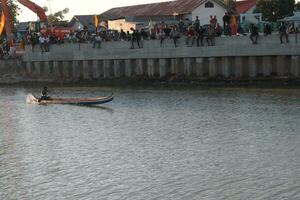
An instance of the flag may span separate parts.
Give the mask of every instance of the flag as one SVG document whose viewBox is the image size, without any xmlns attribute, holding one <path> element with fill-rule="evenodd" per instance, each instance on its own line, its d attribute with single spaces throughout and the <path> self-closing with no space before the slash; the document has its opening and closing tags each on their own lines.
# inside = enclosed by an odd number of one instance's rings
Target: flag
<svg viewBox="0 0 300 200">
<path fill-rule="evenodd" d="M 97 29 L 99 24 L 98 16 L 96 14 L 94 17 L 94 24 Z"/>
<path fill-rule="evenodd" d="M 5 16 L 3 12 L 2 11 L 0 22 L 0 36 L 2 33 L 4 28 L 5 22 Z"/>
</svg>

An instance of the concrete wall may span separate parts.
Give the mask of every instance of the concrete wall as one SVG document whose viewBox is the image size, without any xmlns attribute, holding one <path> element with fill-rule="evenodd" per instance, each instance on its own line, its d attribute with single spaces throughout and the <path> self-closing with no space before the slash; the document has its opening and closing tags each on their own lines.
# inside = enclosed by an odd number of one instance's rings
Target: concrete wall
<svg viewBox="0 0 300 200">
<path fill-rule="evenodd" d="M 25 66 L 21 59 L 19 58 L 14 58 L 16 59 L 0 60 L 0 83 L 16 83 L 22 81 L 25 76 L 26 78 L 25 71 Z"/>
<path fill-rule="evenodd" d="M 128 79 L 169 79 L 173 77 L 186 80 L 192 79 L 203 80 L 203 78 L 222 78 L 227 79 L 236 78 L 240 79 L 247 78 L 273 77 L 278 78 L 282 77 L 299 78 L 300 74 L 300 44 L 296 44 L 291 37 L 289 44 L 280 44 L 278 36 L 275 35 L 271 37 L 261 37 L 258 45 L 252 45 L 248 37 L 218 38 L 214 47 L 186 47 L 183 39 L 179 40 L 179 48 L 174 48 L 172 40 L 166 40 L 161 48 L 158 41 L 144 41 L 144 48 L 138 49 L 129 49 L 130 42 L 111 42 L 103 43 L 100 49 L 92 48 L 92 44 L 74 44 L 54 45 L 50 47 L 50 52 L 42 53 L 37 46 L 33 53 L 28 46 L 22 59 L 15 64 L 17 70 L 26 80 L 43 81 L 68 81 L 87 80 L 92 81 L 106 79 L 117 79 L 121 78 Z"/>
<path fill-rule="evenodd" d="M 300 43 L 295 45 L 294 37 L 290 37 L 290 44 L 281 44 L 277 35 L 273 35 L 272 37 L 266 37 L 262 36 L 259 38 L 258 45 L 252 45 L 249 38 L 240 36 L 217 38 L 216 41 L 216 46 L 212 47 L 195 47 L 186 47 L 184 38 L 180 39 L 178 43 L 179 47 L 175 49 L 172 40 L 168 39 L 165 40 L 162 47 L 160 47 L 160 42 L 157 40 L 144 41 L 143 49 L 130 49 L 130 42 L 123 41 L 117 42 L 103 42 L 100 49 L 97 48 L 93 49 L 91 44 L 83 43 L 85 44 L 75 44 L 53 45 L 49 53 L 41 53 L 39 46 L 36 46 L 35 52 L 31 52 L 30 46 L 26 46 L 26 52 L 23 58 L 25 62 L 36 61 L 51 61 L 78 60 L 127 59 L 135 59 L 139 58 L 143 59 L 152 58 L 181 58 L 214 57 L 237 56 L 261 56 L 268 55 L 266 56 L 285 55 L 300 55 Z"/>
</svg>

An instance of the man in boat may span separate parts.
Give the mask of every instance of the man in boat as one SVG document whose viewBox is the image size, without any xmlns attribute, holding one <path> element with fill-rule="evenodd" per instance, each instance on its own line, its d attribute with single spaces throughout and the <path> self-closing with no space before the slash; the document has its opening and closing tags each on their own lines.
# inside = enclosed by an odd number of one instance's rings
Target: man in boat
<svg viewBox="0 0 300 200">
<path fill-rule="evenodd" d="M 48 92 L 49 92 L 48 88 L 45 86 L 41 93 L 41 99 L 40 97 L 39 102 L 41 102 L 43 100 L 50 100 L 50 96 L 48 96 Z"/>
</svg>

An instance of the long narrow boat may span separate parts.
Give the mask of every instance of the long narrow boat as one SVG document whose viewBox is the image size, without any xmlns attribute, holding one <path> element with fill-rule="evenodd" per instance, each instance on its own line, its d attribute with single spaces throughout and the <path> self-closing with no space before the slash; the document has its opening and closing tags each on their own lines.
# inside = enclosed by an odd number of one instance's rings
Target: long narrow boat
<svg viewBox="0 0 300 200">
<path fill-rule="evenodd" d="M 89 98 L 52 98 L 48 100 L 44 100 L 40 101 L 39 98 L 38 98 L 31 94 L 29 94 L 28 96 L 27 94 L 26 102 L 30 104 L 38 104 L 42 105 L 53 104 L 62 104 L 81 105 L 95 105 L 107 103 L 113 100 L 113 96 L 112 94 L 108 96 L 103 97 Z"/>
</svg>

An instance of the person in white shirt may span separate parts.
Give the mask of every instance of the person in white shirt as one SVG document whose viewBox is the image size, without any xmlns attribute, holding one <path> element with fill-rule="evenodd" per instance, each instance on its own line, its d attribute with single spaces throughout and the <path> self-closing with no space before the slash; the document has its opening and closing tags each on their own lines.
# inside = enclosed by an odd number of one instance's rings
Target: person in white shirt
<svg viewBox="0 0 300 200">
<path fill-rule="evenodd" d="M 94 49 L 96 46 L 97 43 L 97 47 L 100 48 L 101 44 L 101 37 L 99 33 L 97 33 L 94 39 L 93 46 Z"/>
<path fill-rule="evenodd" d="M 43 53 L 45 50 L 45 37 L 42 35 L 40 35 L 39 39 L 40 47 Z"/>
<path fill-rule="evenodd" d="M 49 52 L 50 38 L 50 36 L 49 35 L 45 37 L 44 43 L 44 47 L 46 52 Z"/>
</svg>

